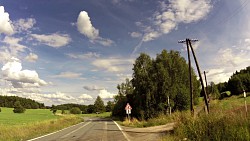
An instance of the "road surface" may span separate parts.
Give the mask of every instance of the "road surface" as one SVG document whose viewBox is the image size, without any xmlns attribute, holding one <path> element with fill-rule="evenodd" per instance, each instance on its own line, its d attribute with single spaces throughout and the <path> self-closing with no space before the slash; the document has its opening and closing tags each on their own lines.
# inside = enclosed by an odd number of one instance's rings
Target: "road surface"
<svg viewBox="0 0 250 141">
<path fill-rule="evenodd" d="M 30 141 L 130 141 L 126 136 L 126 134 L 120 130 L 120 127 L 110 119 L 92 118 L 93 119 L 88 119 L 84 122 L 59 131 L 54 133 L 50 134 L 44 136 L 29 140 Z"/>
</svg>

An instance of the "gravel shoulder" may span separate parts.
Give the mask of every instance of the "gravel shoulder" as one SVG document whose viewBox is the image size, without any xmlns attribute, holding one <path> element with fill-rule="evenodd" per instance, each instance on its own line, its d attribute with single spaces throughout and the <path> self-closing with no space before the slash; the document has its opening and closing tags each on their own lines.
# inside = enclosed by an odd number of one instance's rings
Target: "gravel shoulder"
<svg viewBox="0 0 250 141">
<path fill-rule="evenodd" d="M 121 127 L 131 141 L 157 141 L 163 139 L 164 135 L 169 131 L 173 130 L 174 126 L 175 123 L 169 123 L 165 125 L 151 127 L 143 128 L 137 128 L 121 126 Z"/>
</svg>

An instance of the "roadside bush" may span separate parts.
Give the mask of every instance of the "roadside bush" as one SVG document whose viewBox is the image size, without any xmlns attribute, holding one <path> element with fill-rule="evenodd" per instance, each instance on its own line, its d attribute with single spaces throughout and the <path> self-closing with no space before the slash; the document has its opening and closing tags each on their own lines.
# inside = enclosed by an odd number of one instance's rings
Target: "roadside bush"
<svg viewBox="0 0 250 141">
<path fill-rule="evenodd" d="M 1 106 L 0 108 L 0 113 L 1 111 Z"/>
<path fill-rule="evenodd" d="M 81 111 L 79 107 L 72 107 L 74 108 L 70 109 L 70 113 L 73 114 L 81 114 Z"/>
</svg>

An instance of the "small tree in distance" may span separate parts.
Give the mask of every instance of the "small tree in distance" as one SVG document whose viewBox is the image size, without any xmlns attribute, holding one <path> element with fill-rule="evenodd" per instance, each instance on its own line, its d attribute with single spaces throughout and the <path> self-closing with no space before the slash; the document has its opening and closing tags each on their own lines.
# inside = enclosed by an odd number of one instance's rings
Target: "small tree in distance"
<svg viewBox="0 0 250 141">
<path fill-rule="evenodd" d="M 100 96 L 97 96 L 97 97 L 94 103 L 94 108 L 95 112 L 97 112 L 101 113 L 105 112 L 105 106 L 103 101 Z"/>
<path fill-rule="evenodd" d="M 81 111 L 79 107 L 72 107 L 74 108 L 70 109 L 70 113 L 73 114 L 81 114 Z"/>
<path fill-rule="evenodd" d="M 55 115 L 57 111 L 57 109 L 56 108 L 53 104 L 50 110 L 50 112 L 51 110 L 54 115 Z"/>
<path fill-rule="evenodd" d="M 16 113 L 24 113 L 26 109 L 24 108 L 23 107 L 20 103 L 20 101 L 16 101 L 14 104 L 14 108 L 13 112 Z"/>
</svg>

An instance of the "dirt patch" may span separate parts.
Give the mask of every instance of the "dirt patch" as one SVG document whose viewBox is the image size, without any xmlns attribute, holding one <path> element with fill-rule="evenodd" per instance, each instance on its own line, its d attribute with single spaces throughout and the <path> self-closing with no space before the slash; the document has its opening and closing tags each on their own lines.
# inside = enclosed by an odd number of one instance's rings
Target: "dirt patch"
<svg viewBox="0 0 250 141">
<path fill-rule="evenodd" d="M 128 136 L 128 138 L 132 141 L 157 141 L 163 139 L 164 135 L 168 132 L 166 131 L 172 131 L 174 127 L 175 123 L 169 123 L 169 124 L 158 126 L 143 128 L 136 128 L 121 126 L 123 130 Z"/>
</svg>

